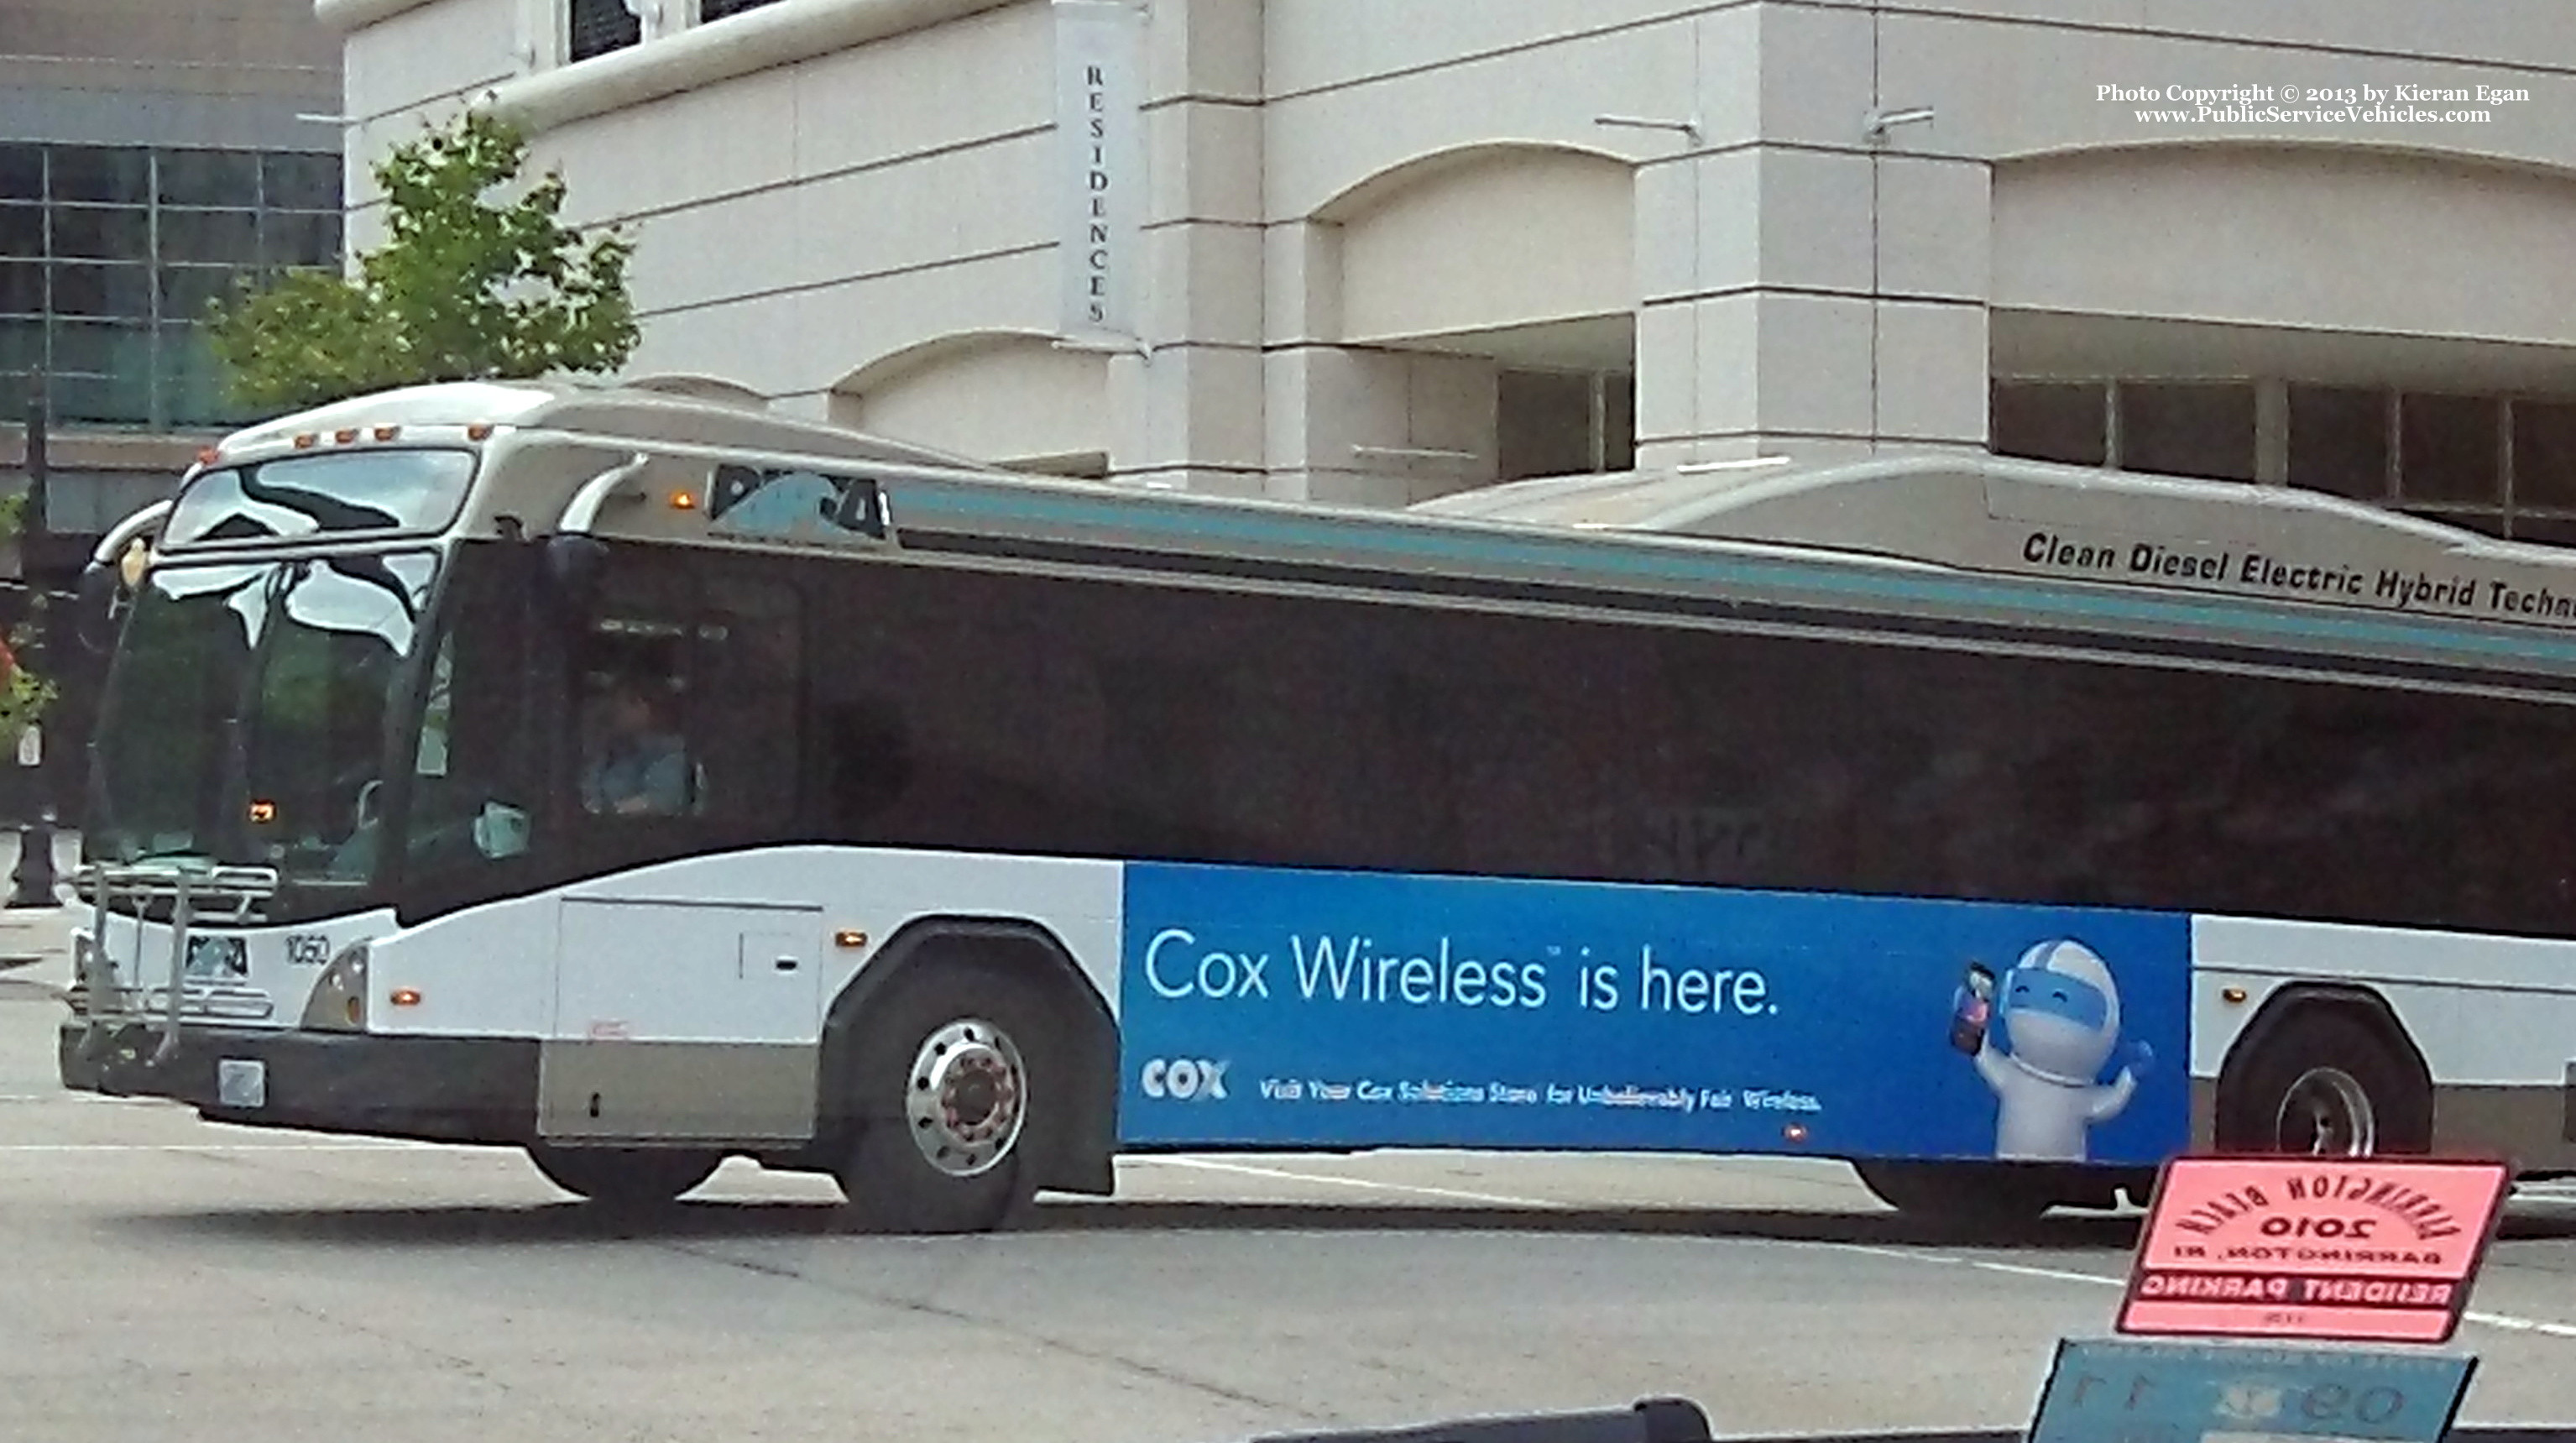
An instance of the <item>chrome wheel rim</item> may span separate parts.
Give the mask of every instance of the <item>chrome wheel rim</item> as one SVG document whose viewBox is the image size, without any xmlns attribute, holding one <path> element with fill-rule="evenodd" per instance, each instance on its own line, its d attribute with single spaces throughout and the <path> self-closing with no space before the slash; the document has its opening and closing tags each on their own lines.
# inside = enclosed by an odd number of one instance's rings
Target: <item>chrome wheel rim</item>
<svg viewBox="0 0 2576 1443">
<path fill-rule="evenodd" d="M 1022 1129 L 1025 1116 L 1026 1076 L 1021 1054 L 1008 1036 L 990 1022 L 965 1018 L 935 1029 L 919 1047 L 907 1080 L 905 1110 L 912 1139 L 926 1161 L 936 1170 L 951 1177 L 971 1177 L 990 1171 L 1008 1157 Z"/>
<path fill-rule="evenodd" d="M 2334 1067 L 2316 1067 L 2302 1074 L 2286 1091 L 2276 1117 L 2276 1142 L 2280 1152 L 2316 1156 L 2365 1156 L 2376 1149 L 2376 1116 L 2368 1093 L 2352 1075 Z"/>
</svg>

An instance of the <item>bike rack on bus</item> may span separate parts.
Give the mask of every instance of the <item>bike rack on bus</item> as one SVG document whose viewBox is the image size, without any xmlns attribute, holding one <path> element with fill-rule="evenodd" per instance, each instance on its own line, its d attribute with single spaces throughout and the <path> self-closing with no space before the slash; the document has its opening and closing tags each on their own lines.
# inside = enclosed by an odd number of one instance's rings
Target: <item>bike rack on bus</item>
<svg viewBox="0 0 2576 1443">
<path fill-rule="evenodd" d="M 172 861 L 127 864 L 88 864 L 77 873 L 80 884 L 89 891 L 93 919 L 90 939 L 76 978 L 82 990 L 86 1024 L 80 1049 L 83 1058 L 95 1058 L 110 1045 L 116 1025 L 150 1020 L 143 1005 L 143 929 L 155 901 L 171 902 L 167 993 L 150 1066 L 165 1065 L 179 1048 L 192 924 L 200 917 L 235 926 L 249 919 L 257 904 L 276 895 L 279 876 L 274 869 Z M 135 1006 L 129 1007 L 108 945 L 108 923 L 118 897 L 135 900 L 136 950 L 132 972 Z"/>
</svg>

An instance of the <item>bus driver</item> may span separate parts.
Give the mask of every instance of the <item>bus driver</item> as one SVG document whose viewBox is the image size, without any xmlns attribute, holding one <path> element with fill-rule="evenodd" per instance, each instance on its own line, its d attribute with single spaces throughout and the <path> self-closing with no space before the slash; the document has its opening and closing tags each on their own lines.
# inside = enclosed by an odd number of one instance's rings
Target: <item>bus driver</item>
<svg viewBox="0 0 2576 1443">
<path fill-rule="evenodd" d="M 583 777 L 585 809 L 594 814 L 673 816 L 687 810 L 689 770 L 683 741 L 664 727 L 653 695 L 640 680 L 627 676 L 612 684 L 607 697 L 607 734 Z"/>
</svg>

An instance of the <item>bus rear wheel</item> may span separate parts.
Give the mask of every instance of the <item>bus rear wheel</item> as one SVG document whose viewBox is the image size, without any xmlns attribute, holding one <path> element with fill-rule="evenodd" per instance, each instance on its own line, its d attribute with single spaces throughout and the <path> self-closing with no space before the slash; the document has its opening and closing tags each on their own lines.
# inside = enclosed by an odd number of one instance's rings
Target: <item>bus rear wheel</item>
<svg viewBox="0 0 2576 1443">
<path fill-rule="evenodd" d="M 2432 1098 L 2419 1070 L 2380 1028 L 2347 1007 L 2310 1005 L 2288 1018 L 2239 1063 L 2232 1061 L 2220 1084 L 2214 1131 L 2218 1149 L 2232 1153 L 2330 1157 L 2426 1153 L 2432 1142 Z"/>
<path fill-rule="evenodd" d="M 534 1143 L 526 1149 L 532 1162 L 547 1179 L 566 1191 L 606 1207 L 633 1208 L 668 1206 L 707 1181 L 723 1162 L 720 1155 L 695 1150 L 635 1148 L 564 1148 Z"/>
<path fill-rule="evenodd" d="M 1002 1227 L 1033 1205 L 1039 1156 L 1060 1109 L 1055 1026 L 1048 1006 L 1030 987 L 992 968 L 945 964 L 902 980 L 860 1020 L 851 1106 L 852 1133 L 836 1175 L 856 1221 L 870 1231 L 918 1234 L 978 1233 Z"/>
<path fill-rule="evenodd" d="M 1853 1164 L 1863 1183 L 1880 1200 L 1910 1218 L 1940 1223 L 1994 1225 L 2034 1222 L 2059 1201 L 2046 1178 L 2001 1164 L 1904 1161 L 1860 1161 Z"/>
</svg>

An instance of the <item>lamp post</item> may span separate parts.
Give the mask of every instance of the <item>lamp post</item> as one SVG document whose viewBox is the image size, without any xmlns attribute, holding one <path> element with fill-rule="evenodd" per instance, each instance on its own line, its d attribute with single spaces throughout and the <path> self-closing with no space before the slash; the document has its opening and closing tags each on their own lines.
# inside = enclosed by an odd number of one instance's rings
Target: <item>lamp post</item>
<svg viewBox="0 0 2576 1443">
<path fill-rule="evenodd" d="M 42 733 L 40 725 L 31 721 L 20 736 L 15 762 L 30 780 L 28 795 L 34 803 L 34 817 L 19 828 L 19 853 L 6 908 L 48 908 L 58 905 L 58 878 L 53 858 L 55 813 L 42 772 Z M 21 556 L 26 555 L 25 535 L 44 529 L 48 490 L 48 410 L 41 377 L 31 378 L 26 397 L 24 463 L 30 485 L 21 533 Z"/>
</svg>

